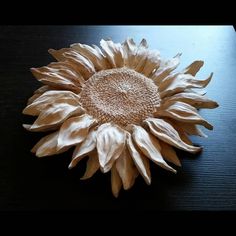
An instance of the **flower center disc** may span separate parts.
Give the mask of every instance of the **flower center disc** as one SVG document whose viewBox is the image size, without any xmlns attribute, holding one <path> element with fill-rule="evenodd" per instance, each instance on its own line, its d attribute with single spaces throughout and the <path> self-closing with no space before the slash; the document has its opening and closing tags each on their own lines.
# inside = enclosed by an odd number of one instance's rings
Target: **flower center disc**
<svg viewBox="0 0 236 236">
<path fill-rule="evenodd" d="M 160 104 L 160 99 L 157 87 L 152 80 L 133 70 L 123 67 L 123 68 L 104 70 L 95 74 L 87 80 L 80 94 L 80 100 L 83 106 L 87 111 L 91 115 L 101 123 L 109 122 L 113 122 L 124 127 L 129 124 L 139 124 L 146 118 L 151 115 Z"/>
</svg>

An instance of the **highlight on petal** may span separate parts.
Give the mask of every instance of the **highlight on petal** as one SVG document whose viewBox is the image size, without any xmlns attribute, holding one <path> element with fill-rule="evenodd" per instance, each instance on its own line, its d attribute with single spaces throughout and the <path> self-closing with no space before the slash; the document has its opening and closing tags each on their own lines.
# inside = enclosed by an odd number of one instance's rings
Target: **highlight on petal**
<svg viewBox="0 0 236 236">
<path fill-rule="evenodd" d="M 162 119 L 154 118 L 149 118 L 145 120 L 144 123 L 147 124 L 152 134 L 156 136 L 159 139 L 173 146 L 186 151 L 193 153 L 195 153 L 201 150 L 201 148 L 193 146 L 187 144 L 180 138 L 179 134 L 170 124 L 166 122 Z"/>
<path fill-rule="evenodd" d="M 175 150 L 168 144 L 162 141 L 160 141 L 161 149 L 161 153 L 162 155 L 165 160 L 174 164 L 177 166 L 181 167 L 181 163 L 179 159 L 176 154 Z"/>
<path fill-rule="evenodd" d="M 92 152 L 96 147 L 96 138 L 97 130 L 95 130 L 91 128 L 91 129 L 89 132 L 89 133 L 83 142 L 77 145 L 73 153 L 72 160 L 69 166 L 69 168 L 72 168 L 77 165 L 78 162 L 84 157 Z"/>
<path fill-rule="evenodd" d="M 70 118 L 66 121 L 65 121 L 61 127 L 59 132 L 58 143 L 58 149 L 60 149 L 64 147 L 74 145 L 80 143 L 85 140 L 88 134 L 90 127 L 96 123 L 96 120 L 92 117 L 86 114 L 83 114 L 85 115 Z"/>
<path fill-rule="evenodd" d="M 200 69 L 204 64 L 204 62 L 202 61 L 195 61 L 189 65 L 190 66 L 186 67 L 182 73 L 187 74 L 189 74 L 195 76 Z"/>
<path fill-rule="evenodd" d="M 75 106 L 80 107 L 79 96 L 76 94 L 70 91 L 55 90 L 51 90 L 45 92 L 37 98 L 23 110 L 23 114 L 31 115 L 33 116 L 37 116 L 49 105 L 53 103 L 59 103 L 59 101 L 63 103 L 73 104 Z"/>
<path fill-rule="evenodd" d="M 105 53 L 106 57 L 113 68 L 122 67 L 124 64 L 124 56 L 123 49 L 120 43 L 115 43 L 111 40 L 103 40 L 103 38 L 100 42 L 100 44 Z"/>
<path fill-rule="evenodd" d="M 173 70 L 177 68 L 180 63 L 180 59 L 181 53 L 178 53 L 176 56 L 169 60 L 165 61 L 161 61 L 160 66 L 152 76 L 153 77 L 151 77 L 156 84 L 159 85 L 165 77 L 167 77 Z"/>
<path fill-rule="evenodd" d="M 125 143 L 125 131 L 123 130 L 119 127 L 113 124 L 109 123 L 105 123 L 100 126 L 97 131 L 97 150 L 99 159 L 100 167 L 101 165 L 101 170 L 105 173 L 109 171 L 113 165 L 113 164 L 118 158 L 121 154 L 123 150 Z"/>
<path fill-rule="evenodd" d="M 173 172 L 176 173 L 176 170 L 175 170 L 170 166 L 166 163 L 161 155 L 161 148 L 159 143 L 157 139 L 156 139 L 143 128 L 139 126 L 133 125 L 132 124 L 133 131 L 132 136 L 135 142 L 138 147 L 143 153 L 146 156 L 155 163 L 161 167 L 165 169 Z"/>
<path fill-rule="evenodd" d="M 97 152 L 93 152 L 89 154 L 89 159 L 87 160 L 86 169 L 85 173 L 84 173 L 83 177 L 79 178 L 82 180 L 85 180 L 92 177 L 97 171 L 97 169 L 98 171 L 100 166 L 99 164 Z"/>
<path fill-rule="evenodd" d="M 163 104 L 165 104 L 165 102 L 176 101 L 178 101 L 186 103 L 197 108 L 206 108 L 210 109 L 215 108 L 219 106 L 216 101 L 211 100 L 206 97 L 196 93 L 182 92 L 183 93 L 179 93 L 167 98 L 163 99 Z"/>
<path fill-rule="evenodd" d="M 44 137 L 32 148 L 31 152 L 35 153 L 37 157 L 51 156 L 52 155 L 58 154 L 64 152 L 68 150 L 68 148 L 64 148 L 64 149 L 57 150 L 57 141 L 59 132 L 57 131 L 55 132 L 50 134 Z"/>
<path fill-rule="evenodd" d="M 117 169 L 117 171 L 122 181 L 124 189 L 127 190 L 131 188 L 135 182 L 136 176 L 137 178 L 138 173 L 133 161 L 127 148 L 128 147 L 124 147 L 123 151 L 118 159 L 116 160 L 115 165 Z"/>
<path fill-rule="evenodd" d="M 163 89 L 160 93 L 160 97 L 163 98 L 182 92 L 189 88 L 203 88 L 207 86 L 211 80 L 213 73 L 211 73 L 211 75 L 205 80 L 196 80 L 194 76 L 187 74 L 180 74 L 175 78 L 171 78 L 172 80 L 169 86 Z"/>
<path fill-rule="evenodd" d="M 111 169 L 111 186 L 113 195 L 117 198 L 119 194 L 120 190 L 122 186 L 122 181 L 117 171 L 116 166 L 113 166 Z"/>
<path fill-rule="evenodd" d="M 197 112 L 196 108 L 195 108 L 188 104 L 181 102 L 170 102 L 167 104 L 166 102 L 165 106 L 162 106 L 161 110 L 158 110 L 155 114 L 156 117 L 168 117 L 182 122 L 191 123 L 202 125 L 208 129 L 211 130 L 213 129 L 213 126 L 201 117 Z"/>
<path fill-rule="evenodd" d="M 150 185 L 151 183 L 151 175 L 149 161 L 141 152 L 138 152 L 138 148 L 136 147 L 134 142 L 132 140 L 131 134 L 129 133 L 127 133 L 126 141 L 128 149 L 135 165 L 139 172 L 142 176 L 147 184 Z"/>
</svg>

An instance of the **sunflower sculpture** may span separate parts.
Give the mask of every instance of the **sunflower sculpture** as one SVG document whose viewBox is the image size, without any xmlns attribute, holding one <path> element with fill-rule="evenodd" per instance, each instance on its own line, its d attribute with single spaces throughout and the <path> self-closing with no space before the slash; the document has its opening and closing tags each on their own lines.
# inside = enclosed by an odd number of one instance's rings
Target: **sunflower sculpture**
<svg viewBox="0 0 236 236">
<path fill-rule="evenodd" d="M 53 131 L 48 135 L 44 136 L 31 150 L 38 157 L 48 156 L 65 152 L 71 147 L 75 147 L 69 168 L 75 167 L 84 157 L 88 157 L 85 175 L 80 179 L 89 179 L 99 169 L 104 173 L 111 171 L 111 187 L 113 195 L 117 197 L 122 186 L 126 190 L 132 187 L 137 176 L 141 174 L 147 184 L 151 184 L 150 161 L 169 171 L 176 173 L 176 170 L 167 163 L 172 163 L 177 166 L 181 165 L 174 148 L 193 153 L 201 151 L 201 147 L 193 146 L 187 135 L 207 136 L 199 129 L 198 124 L 212 130 L 213 126 L 198 114 L 197 108 L 216 108 L 218 104 L 204 96 L 201 89 L 207 86 L 212 77 L 212 73 L 206 80 L 199 80 L 194 77 L 203 65 L 203 61 L 196 61 L 180 72 L 173 72 L 180 63 L 180 53 L 169 60 L 162 60 L 158 51 L 149 49 L 145 38 L 137 46 L 132 39 L 128 39 L 122 44 L 102 39 L 100 43 L 101 49 L 95 45 L 91 46 L 79 43 L 73 44 L 68 48 L 57 50 L 50 49 L 49 53 L 58 61 L 42 67 L 31 69 L 33 76 L 45 85 L 40 87 L 29 100 L 27 106 L 22 113 L 27 115 L 38 116 L 34 123 L 23 125 L 27 130 L 37 132 Z"/>
</svg>

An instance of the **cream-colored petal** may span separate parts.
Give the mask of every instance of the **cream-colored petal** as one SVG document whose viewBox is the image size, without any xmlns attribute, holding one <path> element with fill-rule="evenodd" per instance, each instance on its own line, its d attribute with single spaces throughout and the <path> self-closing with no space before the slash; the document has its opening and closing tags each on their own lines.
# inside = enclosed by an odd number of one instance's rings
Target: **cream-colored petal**
<svg viewBox="0 0 236 236">
<path fill-rule="evenodd" d="M 36 120 L 30 127 L 24 126 L 24 127 L 30 131 L 37 131 L 35 132 L 42 131 L 46 131 L 51 130 L 57 128 L 68 118 L 73 115 L 78 115 L 82 113 L 81 107 L 80 107 L 70 104 L 63 102 L 63 100 L 59 100 L 51 104 L 49 104 L 42 110 L 40 114 Z"/>
<path fill-rule="evenodd" d="M 120 43 L 115 43 L 111 40 L 103 40 L 103 38 L 100 42 L 100 44 L 109 62 L 113 68 L 122 67 L 124 64 L 124 54 L 123 49 Z"/>
<path fill-rule="evenodd" d="M 135 57 L 137 49 L 137 47 L 135 43 L 132 38 L 128 38 L 122 45 L 123 50 L 124 54 L 124 66 L 129 67 L 127 68 L 132 68 L 134 67 Z"/>
<path fill-rule="evenodd" d="M 161 106 L 163 107 L 155 113 L 155 116 L 158 117 L 168 117 L 174 119 L 178 121 L 189 123 L 197 124 L 202 125 L 208 129 L 211 130 L 213 129 L 213 126 L 201 117 L 197 112 L 196 108 L 195 108 L 188 104 L 181 102 L 170 102 L 167 104 L 166 102 L 165 106 Z"/>
<path fill-rule="evenodd" d="M 176 154 L 175 150 L 168 144 L 162 141 L 160 141 L 161 149 L 161 153 L 163 157 L 165 160 L 174 164 L 177 166 L 181 167 L 181 163 Z"/>
<path fill-rule="evenodd" d="M 87 58 L 92 62 L 94 66 L 97 71 L 103 70 L 108 68 L 108 62 L 105 57 L 104 57 L 102 53 L 99 52 L 99 51 L 92 47 L 88 45 L 84 44 L 76 43 L 71 45 L 72 48 L 77 51 L 82 55 Z"/>
<path fill-rule="evenodd" d="M 38 157 L 41 157 L 53 155 L 58 154 L 64 152 L 68 150 L 68 148 L 60 149 L 62 150 L 57 150 L 57 141 L 59 132 L 57 131 L 55 132 L 50 134 L 44 137 L 32 148 L 31 152 L 36 153 L 37 158 Z"/>
<path fill-rule="evenodd" d="M 71 104 L 74 106 L 80 107 L 79 96 L 76 94 L 70 91 L 54 90 L 49 90 L 51 91 L 47 91 L 41 95 L 37 98 L 23 110 L 23 114 L 31 115 L 34 116 L 38 116 L 46 107 L 47 106 L 54 103 L 60 103 L 58 102 Z"/>
<path fill-rule="evenodd" d="M 204 64 L 204 62 L 202 61 L 195 61 L 192 63 L 187 67 L 186 67 L 182 73 L 189 74 L 193 75 L 194 77 L 200 69 Z"/>
<path fill-rule="evenodd" d="M 59 132 L 58 143 L 58 149 L 60 149 L 64 147 L 78 144 L 85 140 L 88 134 L 90 127 L 96 123 L 96 120 L 92 117 L 86 114 L 83 114 L 85 115 L 70 118 L 66 121 L 65 121 L 61 127 Z"/>
<path fill-rule="evenodd" d="M 196 125 L 190 123 L 178 122 L 177 126 L 178 124 L 187 134 L 192 135 L 196 135 L 198 136 L 207 138 L 208 136 Z"/>
<path fill-rule="evenodd" d="M 48 67 L 46 71 L 46 69 L 44 70 L 41 68 L 31 68 L 31 71 L 37 80 L 47 85 L 57 88 L 67 89 L 72 90 L 76 92 L 79 92 L 81 89 L 81 84 L 79 83 L 79 79 L 73 78 L 75 79 L 73 79 L 67 75 L 64 75 L 60 72 L 55 70 L 53 71 Z"/>
<path fill-rule="evenodd" d="M 97 152 L 93 152 L 89 154 L 89 159 L 87 161 L 86 170 L 83 176 L 83 177 L 79 178 L 82 180 L 85 180 L 92 177 L 96 172 L 99 168 L 100 166 L 99 164 Z"/>
<path fill-rule="evenodd" d="M 178 53 L 176 56 L 169 60 L 165 61 L 161 61 L 161 62 L 160 66 L 152 76 L 153 77 L 151 77 L 156 84 L 159 85 L 165 77 L 167 77 L 171 72 L 172 71 L 177 68 L 180 63 L 180 59 L 181 53 Z"/>
<path fill-rule="evenodd" d="M 92 152 L 96 147 L 96 135 L 97 131 L 93 129 L 91 129 L 89 133 L 83 142 L 77 145 L 73 153 L 72 160 L 69 166 L 69 168 L 72 168 L 77 165 L 78 162 L 84 157 Z"/>
<path fill-rule="evenodd" d="M 66 59 L 63 54 L 66 52 L 71 51 L 71 49 L 69 48 L 63 48 L 59 50 L 51 49 L 49 49 L 48 52 L 58 61 L 62 61 L 66 60 Z"/>
<path fill-rule="evenodd" d="M 160 61 L 160 55 L 159 51 L 153 50 L 152 51 L 148 51 L 147 57 L 146 58 L 146 62 L 141 72 L 143 74 L 148 77 L 150 77 L 154 70 L 155 70 L 159 67 L 161 59 Z"/>
<path fill-rule="evenodd" d="M 123 150 L 125 143 L 125 135 L 126 137 L 124 130 L 123 130 L 117 126 L 110 123 L 105 123 L 98 128 L 97 135 L 97 150 L 99 158 L 99 162 L 101 167 L 101 169 L 104 173 L 108 172 L 111 168 L 116 159 L 119 157 Z"/>
<path fill-rule="evenodd" d="M 173 172 L 176 173 L 176 170 L 175 170 L 166 163 L 161 155 L 161 148 L 159 143 L 157 139 L 146 131 L 145 129 L 139 126 L 133 125 L 132 124 L 133 131 L 132 136 L 135 142 L 139 148 L 143 153 L 146 156 L 150 159 L 155 163 L 163 168 Z"/>
<path fill-rule="evenodd" d="M 120 190 L 122 186 L 122 181 L 117 171 L 116 166 L 113 166 L 111 169 L 111 186 L 113 195 L 117 198 L 119 194 Z"/>
<path fill-rule="evenodd" d="M 130 189 L 133 185 L 137 176 L 137 170 L 132 159 L 128 150 L 127 147 L 124 147 L 123 151 L 120 156 L 116 161 L 115 163 L 117 170 L 118 173 L 122 181 L 124 189 L 126 190 Z"/>
<path fill-rule="evenodd" d="M 176 78 L 172 78 L 172 80 L 169 86 L 164 88 L 162 89 L 164 90 L 160 90 L 160 96 L 162 99 L 168 96 L 171 96 L 177 93 L 183 92 L 184 91 L 189 88 L 203 88 L 207 86 L 211 80 L 213 73 L 211 73 L 211 75 L 205 80 L 196 80 L 195 77 L 189 74 L 179 74 Z"/>
<path fill-rule="evenodd" d="M 133 158 L 134 163 L 139 172 L 142 176 L 147 184 L 150 185 L 151 183 L 151 175 L 149 161 L 141 152 L 138 152 L 138 148 L 137 148 L 132 140 L 131 134 L 129 133 L 127 133 L 126 141 L 128 149 L 132 158 Z"/>
<path fill-rule="evenodd" d="M 171 145 L 183 150 L 193 153 L 195 153 L 201 150 L 201 148 L 189 145 L 182 141 L 180 137 L 178 132 L 175 130 L 173 126 L 166 122 L 162 119 L 154 118 L 149 118 L 145 120 L 144 123 L 147 124 L 152 134 L 156 136 L 159 139 Z"/>
<path fill-rule="evenodd" d="M 92 62 L 87 58 L 86 58 L 74 50 L 68 52 L 66 52 L 63 54 L 75 67 L 78 72 L 86 79 L 90 78 L 96 71 Z"/>
<path fill-rule="evenodd" d="M 186 103 L 197 108 L 206 108 L 210 109 L 215 108 L 219 106 L 217 103 L 217 102 L 211 100 L 206 97 L 199 94 L 186 92 L 181 92 L 183 93 L 179 93 L 167 98 L 163 99 L 163 104 L 165 104 L 165 102 L 174 101 L 178 101 Z"/>
</svg>

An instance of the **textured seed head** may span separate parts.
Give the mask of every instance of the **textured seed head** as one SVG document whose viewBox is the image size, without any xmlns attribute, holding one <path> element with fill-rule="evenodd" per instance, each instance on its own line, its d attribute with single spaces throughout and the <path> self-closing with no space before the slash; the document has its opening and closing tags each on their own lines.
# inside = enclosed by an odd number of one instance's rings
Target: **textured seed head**
<svg viewBox="0 0 236 236">
<path fill-rule="evenodd" d="M 145 118 L 150 117 L 155 110 L 160 104 L 160 99 L 157 87 L 152 80 L 133 70 L 123 67 L 123 68 L 104 70 L 95 74 L 87 80 L 80 94 L 81 102 L 82 106 L 86 109 L 88 113 L 97 119 L 99 123 L 113 122 L 123 127 L 127 126 L 129 124 L 140 124 Z"/>
</svg>

